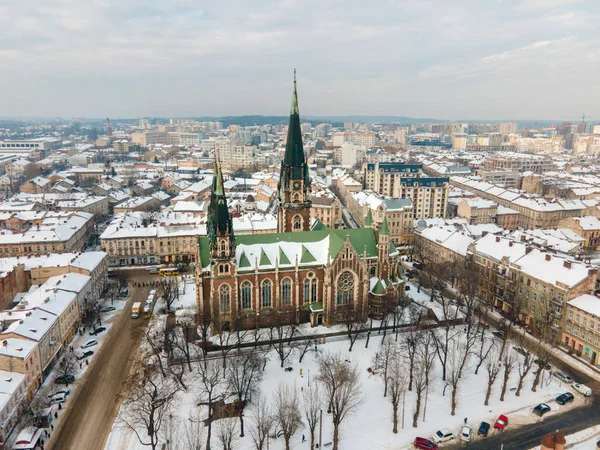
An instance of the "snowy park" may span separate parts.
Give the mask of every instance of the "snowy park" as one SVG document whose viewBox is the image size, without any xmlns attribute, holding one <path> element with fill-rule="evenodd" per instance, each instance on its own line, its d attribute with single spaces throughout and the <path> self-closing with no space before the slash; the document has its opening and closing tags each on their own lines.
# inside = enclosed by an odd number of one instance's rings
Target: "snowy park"
<svg viewBox="0 0 600 450">
<path fill-rule="evenodd" d="M 375 450 L 412 448 L 415 437 L 431 438 L 438 429 L 447 428 L 459 434 L 465 420 L 473 429 L 472 439 L 482 439 L 475 436 L 482 420 L 493 426 L 499 415 L 507 415 L 509 428 L 542 420 L 531 409 L 543 401 L 552 407 L 549 414 L 575 407 L 585 400 L 575 392 L 575 401 L 562 407 L 555 403 L 554 397 L 571 389 L 551 374 L 551 368 L 540 368 L 535 362 L 535 349 L 525 349 L 495 335 L 492 329 L 467 329 L 463 324 L 433 328 L 405 327 L 398 333 L 373 331 L 369 338 L 363 333 L 353 342 L 345 335 L 325 339 L 311 337 L 307 344 L 286 344 L 235 349 L 225 353 L 214 351 L 204 355 L 197 349 L 189 350 L 190 360 L 169 365 L 164 355 L 151 354 L 153 345 L 146 344 L 147 358 L 136 383 L 128 387 L 139 401 L 124 401 L 106 446 L 107 450 L 140 450 L 146 448 L 169 448 L 202 450 L 206 448 L 210 426 L 210 448 L 231 450 L 270 449 L 278 450 L 310 448 L 311 437 L 327 448 L 336 448 L 334 440 L 334 420 L 338 422 L 339 441 L 337 448 L 355 450 L 371 449 Z M 397 409 L 397 433 L 394 432 L 394 402 Z M 152 382 L 153 389 L 142 386 L 141 379 Z M 154 329 L 160 329 L 161 318 L 155 318 Z M 148 428 L 150 411 L 154 428 Z M 318 429 L 322 410 L 322 434 Z M 240 437 L 242 420 L 245 437 Z M 320 328 L 311 332 L 332 332 Z M 490 435 L 501 432 L 491 428 Z M 144 395 L 151 399 L 144 404 Z M 245 403 L 241 417 L 238 412 Z"/>
</svg>

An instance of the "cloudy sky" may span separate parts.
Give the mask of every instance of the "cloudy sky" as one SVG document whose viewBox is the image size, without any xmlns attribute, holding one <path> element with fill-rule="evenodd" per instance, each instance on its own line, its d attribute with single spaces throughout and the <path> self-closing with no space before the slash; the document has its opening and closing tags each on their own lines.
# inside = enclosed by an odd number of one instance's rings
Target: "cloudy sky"
<svg viewBox="0 0 600 450">
<path fill-rule="evenodd" d="M 452 119 L 574 119 L 585 113 L 600 122 L 600 0 L 272 0 L 0 0 L 0 116 L 110 117 L 232 115 L 250 114 L 285 115 L 289 109 L 293 68 L 297 67 L 301 115 L 398 115 Z"/>
</svg>

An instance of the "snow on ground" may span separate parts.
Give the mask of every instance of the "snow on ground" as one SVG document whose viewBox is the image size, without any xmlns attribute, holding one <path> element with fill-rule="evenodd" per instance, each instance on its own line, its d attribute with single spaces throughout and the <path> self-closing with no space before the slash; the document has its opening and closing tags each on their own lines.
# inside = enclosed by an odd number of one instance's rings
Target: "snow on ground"
<svg viewBox="0 0 600 450">
<path fill-rule="evenodd" d="M 498 401 L 503 378 L 500 374 L 493 388 L 489 406 L 483 405 L 487 382 L 487 373 L 483 365 L 478 375 L 474 375 L 475 357 L 470 360 L 459 388 L 457 415 L 451 416 L 450 394 L 452 389 L 448 386 L 444 395 L 445 383 L 441 381 L 441 368 L 438 362 L 433 384 L 429 388 L 425 421 L 422 410 L 417 429 L 412 427 L 412 418 L 415 402 L 415 394 L 409 391 L 406 396 L 404 427 L 402 429 L 402 403 L 399 414 L 399 434 L 393 435 L 392 430 L 392 409 L 388 399 L 383 398 L 383 384 L 380 378 L 367 372 L 383 337 L 376 335 L 370 339 L 369 349 L 365 349 L 366 339 L 358 339 L 352 352 L 348 352 L 349 342 L 344 338 L 333 338 L 318 346 L 318 351 L 340 352 L 342 357 L 358 365 L 361 376 L 364 401 L 356 413 L 348 417 L 342 425 L 340 447 L 346 450 L 398 450 L 412 448 L 413 439 L 418 436 L 429 437 L 437 430 L 444 427 L 459 431 L 465 417 L 470 425 L 476 430 L 482 420 L 493 424 L 499 414 L 507 414 L 510 427 L 541 420 L 531 412 L 532 407 L 541 402 L 546 402 L 555 410 L 576 407 L 582 400 L 578 393 L 577 401 L 568 406 L 560 407 L 554 402 L 554 397 L 568 389 L 544 370 L 543 380 L 536 393 L 530 392 L 536 366 L 527 377 L 520 398 L 514 394 L 518 378 L 517 369 L 512 372 L 504 402 Z M 293 367 L 292 372 L 286 372 L 282 369 L 277 355 L 271 350 L 262 385 L 262 392 L 268 399 L 272 398 L 279 383 L 295 385 L 297 389 L 304 389 L 309 381 L 315 383 L 317 353 L 311 351 L 299 365 L 296 353 L 285 363 L 285 367 Z M 106 450 L 140 450 L 144 448 L 131 433 L 115 423 L 107 444 Z M 181 395 L 172 411 L 184 423 L 194 409 L 195 393 L 193 388 Z M 248 431 L 252 427 L 253 413 L 251 404 L 245 412 L 247 436 L 239 442 L 237 449 L 244 450 L 253 448 Z M 323 444 L 331 442 L 333 429 L 330 415 L 323 412 Z M 309 432 L 305 429 L 298 432 L 292 439 L 291 449 L 304 449 L 309 445 L 301 442 L 302 433 L 309 437 Z M 283 438 L 270 440 L 270 449 L 282 450 L 284 446 Z"/>
</svg>

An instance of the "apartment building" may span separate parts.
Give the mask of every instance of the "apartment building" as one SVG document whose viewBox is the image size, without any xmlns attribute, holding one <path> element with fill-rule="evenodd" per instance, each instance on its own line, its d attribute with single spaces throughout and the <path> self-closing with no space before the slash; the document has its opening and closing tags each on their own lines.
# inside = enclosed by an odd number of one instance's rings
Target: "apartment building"
<svg viewBox="0 0 600 450">
<path fill-rule="evenodd" d="M 77 211 L 89 213 L 97 217 L 103 216 L 109 214 L 109 199 L 105 196 L 88 196 L 87 198 L 79 200 L 66 200 L 57 202 L 57 208 L 62 211 Z"/>
<path fill-rule="evenodd" d="M 150 131 L 144 132 L 132 133 L 132 142 L 135 144 L 143 145 L 143 146 L 159 144 L 165 144 L 165 145 L 169 143 L 169 137 L 167 132 Z"/>
<path fill-rule="evenodd" d="M 549 156 L 542 155 L 508 152 L 497 152 L 485 160 L 484 167 L 485 170 L 501 170 L 516 171 L 520 173 L 528 171 L 535 173 L 540 174 L 550 171 L 556 170 L 556 166 L 553 161 Z"/>
<path fill-rule="evenodd" d="M 20 191 L 24 193 L 37 194 L 50 192 L 51 184 L 50 180 L 40 176 L 38 176 L 24 183 L 20 187 Z"/>
<path fill-rule="evenodd" d="M 327 227 L 331 229 L 341 229 L 343 224 L 342 211 L 342 207 L 341 203 L 334 194 L 329 191 L 319 191 L 310 195 L 311 204 L 310 215 L 311 219 L 315 219 L 320 221 Z"/>
<path fill-rule="evenodd" d="M 496 223 L 496 218 L 498 210 L 498 205 L 491 201 L 478 198 L 469 198 L 462 201 L 458 204 L 457 215 L 459 217 L 467 219 L 469 224 L 473 224 Z"/>
<path fill-rule="evenodd" d="M 484 181 L 492 184 L 506 188 L 513 188 L 517 189 L 520 188 L 521 176 L 519 172 L 511 170 L 481 170 L 478 174 Z"/>
<path fill-rule="evenodd" d="M 334 147 L 339 147 L 346 143 L 350 143 L 359 146 L 363 146 L 367 148 L 371 148 L 377 145 L 377 136 L 375 132 L 369 132 L 347 131 L 343 132 L 333 133 L 332 140 Z"/>
<path fill-rule="evenodd" d="M 23 374 L 24 378 L 25 387 L 27 391 L 27 398 L 31 399 L 41 384 L 42 382 L 42 367 L 38 342 L 21 338 L 8 338 L 0 335 L 0 370 L 7 372 Z"/>
<path fill-rule="evenodd" d="M 0 371 L 0 443 L 6 443 L 10 434 L 20 419 L 21 408 L 21 404 L 25 399 L 27 395 L 26 377 L 22 374 L 15 372 Z"/>
<path fill-rule="evenodd" d="M 585 240 L 582 246 L 587 249 L 599 250 L 600 246 L 600 220 L 594 216 L 585 216 L 583 217 L 571 217 L 561 220 L 559 224 L 562 227 L 568 228 L 580 236 L 585 239 Z"/>
<path fill-rule="evenodd" d="M 445 217 L 449 195 L 449 177 L 422 177 L 422 164 L 386 163 L 368 163 L 363 165 L 364 188 L 394 198 L 411 199 L 415 219 L 439 217 Z"/>
<path fill-rule="evenodd" d="M 85 212 L 46 212 L 40 225 L 32 226 L 23 232 L 12 234 L 8 233 L 0 234 L 0 257 L 10 257 L 31 255 L 35 256 L 50 253 L 76 252 L 84 249 L 93 230 L 93 215 Z"/>
<path fill-rule="evenodd" d="M 415 257 L 422 262 L 434 262 L 463 263 L 466 259 L 468 249 L 470 244 L 474 243 L 474 238 L 467 233 L 461 227 L 452 225 L 438 226 L 431 225 L 424 228 L 416 228 L 414 232 L 414 244 L 416 251 Z"/>
<path fill-rule="evenodd" d="M 596 368 L 600 368 L 600 298 L 589 294 L 583 294 L 567 302 L 566 307 L 566 312 L 562 329 L 562 334 L 561 343 L 567 347 L 578 356 L 584 359 L 590 364 Z"/>
</svg>

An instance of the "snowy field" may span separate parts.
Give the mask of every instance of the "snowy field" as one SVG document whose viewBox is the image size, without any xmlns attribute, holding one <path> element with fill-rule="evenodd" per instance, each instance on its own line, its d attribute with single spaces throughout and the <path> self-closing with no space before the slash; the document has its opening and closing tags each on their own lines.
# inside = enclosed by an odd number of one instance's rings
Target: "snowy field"
<svg viewBox="0 0 600 450">
<path fill-rule="evenodd" d="M 514 392 L 518 379 L 517 367 L 511 374 L 504 403 L 499 400 L 502 381 L 502 372 L 493 387 L 489 406 L 484 406 L 484 399 L 487 386 L 487 373 L 484 365 L 476 376 L 473 372 L 478 359 L 474 357 L 469 360 L 459 387 L 457 413 L 452 417 L 450 398 L 451 386 L 447 387 L 444 395 L 445 384 L 441 379 L 440 365 L 437 360 L 432 383 L 429 389 L 425 416 L 422 408 L 417 429 L 412 427 L 412 416 L 415 406 L 415 392 L 406 392 L 404 427 L 402 427 L 402 401 L 400 405 L 398 434 L 392 433 L 392 408 L 388 398 L 383 398 L 383 383 L 380 377 L 369 373 L 367 369 L 373 366 L 373 360 L 383 337 L 375 335 L 371 339 L 367 350 L 364 337 L 357 340 L 352 352 L 348 352 L 349 343 L 346 337 L 328 341 L 306 355 L 302 363 L 298 364 L 298 355 L 294 353 L 284 366 L 294 368 L 290 373 L 282 370 L 277 354 L 273 351 L 269 352 L 261 392 L 268 400 L 272 399 L 278 384 L 283 383 L 303 390 L 309 383 L 316 383 L 316 359 L 321 352 L 335 352 L 359 367 L 363 401 L 357 411 L 342 423 L 340 448 L 347 450 L 396 450 L 412 448 L 413 439 L 418 436 L 429 437 L 439 428 L 450 428 L 458 432 L 466 416 L 475 433 L 481 421 L 486 421 L 493 425 L 499 414 L 506 414 L 509 419 L 509 428 L 541 420 L 531 412 L 532 407 L 541 402 L 546 402 L 556 411 L 575 407 L 583 402 L 582 397 L 576 393 L 576 401 L 568 406 L 559 406 L 553 401 L 557 395 L 569 389 L 545 371 L 537 393 L 531 392 L 531 386 L 537 366 L 527 376 L 520 397 L 516 397 Z M 172 411 L 175 422 L 186 423 L 189 417 L 205 417 L 206 412 L 196 408 L 196 393 L 192 386 L 188 391 L 180 394 Z M 116 421 L 106 446 L 106 450 L 141 450 L 148 447 L 142 446 L 134 435 Z M 253 410 L 250 404 L 245 411 L 246 437 L 238 441 L 235 448 L 242 450 L 254 449 L 249 432 L 253 425 Z M 323 444 L 331 443 L 333 427 L 325 405 L 323 415 Z M 309 443 L 302 443 L 302 434 L 309 438 L 309 431 L 304 427 L 291 440 L 291 449 L 305 449 L 309 447 Z M 284 441 L 281 437 L 269 441 L 269 449 L 284 450 Z M 186 378 L 193 387 L 193 377 L 188 373 Z M 213 439 L 219 422 L 213 425 Z"/>
</svg>

